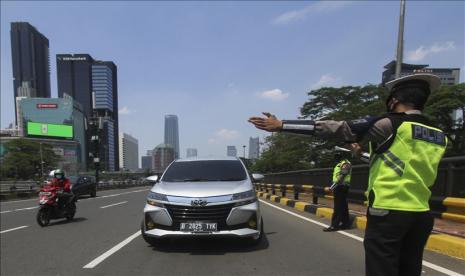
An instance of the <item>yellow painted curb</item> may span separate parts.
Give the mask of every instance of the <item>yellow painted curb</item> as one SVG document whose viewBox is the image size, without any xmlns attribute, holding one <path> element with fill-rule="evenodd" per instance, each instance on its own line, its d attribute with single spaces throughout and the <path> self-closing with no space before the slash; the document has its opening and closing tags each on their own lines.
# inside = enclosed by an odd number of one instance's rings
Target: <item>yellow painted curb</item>
<svg viewBox="0 0 465 276">
<path fill-rule="evenodd" d="M 281 198 L 280 200 L 280 204 L 285 205 L 287 205 L 287 202 L 291 199 L 287 198 Z"/>
<path fill-rule="evenodd" d="M 453 256 L 461 259 L 465 259 L 465 239 L 448 235 L 442 234 L 431 234 L 426 245 L 426 249 L 434 251 L 451 256 Z"/>
<path fill-rule="evenodd" d="M 446 197 L 443 201 L 443 205 L 448 206 L 452 206 L 456 207 L 463 208 L 465 209 L 465 198 L 460 198 Z"/>
<path fill-rule="evenodd" d="M 293 188 L 295 186 L 291 184 L 290 185 L 286 185 L 287 188 Z"/>
<path fill-rule="evenodd" d="M 331 219 L 333 213 L 333 209 L 329 208 L 321 207 L 323 208 L 317 208 L 316 215 L 319 217 L 323 217 Z"/>
<path fill-rule="evenodd" d="M 357 216 L 356 218 L 355 216 L 355 220 L 354 222 L 356 226 L 356 228 L 364 230 L 365 229 L 366 229 L 367 218 L 364 216 Z"/>
<path fill-rule="evenodd" d="M 296 202 L 294 208 L 300 211 L 304 211 L 306 206 L 310 205 L 309 203 L 301 202 Z"/>
<path fill-rule="evenodd" d="M 270 198 L 271 201 L 275 201 L 276 198 L 280 198 L 278 197 L 280 196 L 272 195 Z"/>
<path fill-rule="evenodd" d="M 446 219 L 463 223 L 465 223 L 465 216 L 463 215 L 462 215 L 451 213 L 445 212 L 447 213 L 442 213 L 441 216 L 444 219 Z"/>
</svg>

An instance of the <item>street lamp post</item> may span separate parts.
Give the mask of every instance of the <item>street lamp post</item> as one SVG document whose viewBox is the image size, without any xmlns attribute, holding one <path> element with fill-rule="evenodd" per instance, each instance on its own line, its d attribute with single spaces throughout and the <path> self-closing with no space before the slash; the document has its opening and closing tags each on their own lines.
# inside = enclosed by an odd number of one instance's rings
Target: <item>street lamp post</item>
<svg viewBox="0 0 465 276">
<path fill-rule="evenodd" d="M 40 152 L 41 168 L 41 176 L 43 179 L 44 174 L 43 167 L 44 162 L 43 159 L 42 144 L 42 142 L 39 143 L 40 147 Z"/>
<path fill-rule="evenodd" d="M 246 155 L 246 151 L 245 153 L 246 147 L 246 145 L 243 145 L 243 157 L 245 161 Z"/>
<path fill-rule="evenodd" d="M 398 34 L 397 51 L 396 64 L 395 77 L 396 79 L 400 77 L 401 73 L 401 69 L 403 57 L 403 43 L 404 27 L 405 7 L 405 0 L 401 0 L 400 3 L 400 10 L 399 29 Z"/>
</svg>

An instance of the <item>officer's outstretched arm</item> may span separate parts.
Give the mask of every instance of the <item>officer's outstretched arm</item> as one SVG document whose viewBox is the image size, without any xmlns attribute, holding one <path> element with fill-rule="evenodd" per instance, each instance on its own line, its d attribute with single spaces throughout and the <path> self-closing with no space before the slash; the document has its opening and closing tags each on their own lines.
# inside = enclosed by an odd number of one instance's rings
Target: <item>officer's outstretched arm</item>
<svg viewBox="0 0 465 276">
<path fill-rule="evenodd" d="M 248 121 L 258 128 L 264 130 L 272 132 L 280 131 L 284 132 L 308 135 L 314 135 L 324 139 L 333 140 L 349 143 L 358 142 L 368 131 L 373 123 L 377 121 L 380 117 L 372 117 L 363 119 L 348 121 L 344 121 L 324 120 L 320 121 L 306 120 L 280 120 L 275 116 L 267 112 L 264 112 L 265 117 L 251 117 Z"/>
</svg>

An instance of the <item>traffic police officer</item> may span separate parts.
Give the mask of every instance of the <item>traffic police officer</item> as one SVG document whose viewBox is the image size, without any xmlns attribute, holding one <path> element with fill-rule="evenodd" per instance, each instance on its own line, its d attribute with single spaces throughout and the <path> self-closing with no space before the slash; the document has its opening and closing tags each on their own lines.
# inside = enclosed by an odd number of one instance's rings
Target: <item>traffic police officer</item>
<svg viewBox="0 0 465 276">
<path fill-rule="evenodd" d="M 367 224 L 364 241 L 366 270 L 366 275 L 421 275 L 423 249 L 433 228 L 434 220 L 429 211 L 430 187 L 434 184 L 437 174 L 438 166 L 447 146 L 447 138 L 441 130 L 433 126 L 421 113 L 430 93 L 440 87 L 440 78 L 431 74 L 416 74 L 399 78 L 387 83 L 386 86 L 390 92 L 386 105 L 388 113 L 381 117 L 373 117 L 350 121 L 279 120 L 269 113 L 263 113 L 266 117 L 253 117 L 248 120 L 259 129 L 270 131 L 283 131 L 317 136 L 328 139 L 332 138 L 349 143 L 363 143 L 368 141 L 371 155 L 369 181 L 367 192 L 369 206 L 367 214 Z M 359 144 L 352 144 L 353 150 L 360 150 Z"/>
<path fill-rule="evenodd" d="M 343 153 L 337 152 L 335 155 L 335 160 L 337 163 L 333 171 L 333 183 L 330 188 L 333 193 L 334 207 L 334 211 L 332 216 L 331 223 L 330 227 L 324 229 L 325 232 L 337 231 L 342 229 L 346 229 L 350 228 L 350 224 L 348 208 L 347 197 L 348 192 L 350 185 L 351 177 L 351 173 L 352 169 L 350 161 L 345 157 Z"/>
</svg>

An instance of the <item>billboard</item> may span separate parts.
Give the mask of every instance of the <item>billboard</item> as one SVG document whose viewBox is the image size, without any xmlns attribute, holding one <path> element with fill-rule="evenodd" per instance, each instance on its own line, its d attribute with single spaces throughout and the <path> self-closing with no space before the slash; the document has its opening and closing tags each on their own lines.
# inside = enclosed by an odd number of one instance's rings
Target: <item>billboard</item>
<svg viewBox="0 0 465 276">
<path fill-rule="evenodd" d="M 52 124 L 32 122 L 27 122 L 27 135 L 42 136 L 58 137 L 65 138 L 73 138 L 73 126 L 71 125 L 56 124 Z"/>
</svg>

